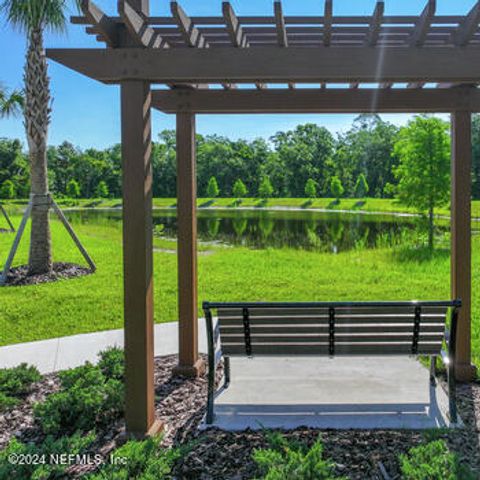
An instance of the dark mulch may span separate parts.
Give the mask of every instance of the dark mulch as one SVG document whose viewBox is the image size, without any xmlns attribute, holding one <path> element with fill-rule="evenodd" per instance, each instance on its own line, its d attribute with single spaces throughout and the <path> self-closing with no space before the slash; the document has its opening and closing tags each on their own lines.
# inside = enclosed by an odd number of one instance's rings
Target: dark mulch
<svg viewBox="0 0 480 480">
<path fill-rule="evenodd" d="M 189 452 L 177 463 L 175 474 L 177 479 L 194 480 L 232 480 L 251 479 L 258 475 L 251 457 L 253 449 L 268 446 L 264 433 L 260 431 L 226 432 L 214 429 L 199 431 L 198 426 L 204 414 L 207 386 L 206 376 L 196 379 L 173 377 L 172 370 L 177 362 L 177 356 L 172 355 L 155 358 L 156 405 L 157 415 L 168 424 L 164 440 L 165 445 L 191 444 Z M 320 431 L 307 428 L 300 428 L 295 430 L 284 432 L 287 437 L 311 444 L 320 436 L 324 444 L 325 455 L 334 462 L 336 473 L 354 480 L 382 479 L 378 466 L 380 461 L 392 478 L 399 479 L 398 455 L 427 440 L 433 433 L 414 431 L 370 431 L 358 430 L 342 431 L 328 430 Z M 480 384 L 465 384 L 458 387 L 459 411 L 467 428 L 455 430 L 435 431 L 436 438 L 444 438 L 466 463 L 480 473 Z M 46 376 L 20 406 L 0 416 L 0 450 L 13 435 L 25 441 L 41 442 L 43 437 L 32 416 L 33 404 L 58 388 L 57 376 L 53 374 Z M 124 420 L 118 420 L 104 430 L 99 429 L 97 441 L 91 452 L 105 455 L 125 441 Z M 71 469 L 69 478 L 79 478 L 92 467 L 79 466 Z"/>
<path fill-rule="evenodd" d="M 24 265 L 10 269 L 7 278 L 6 286 L 16 286 L 35 285 L 45 283 L 54 282 L 63 279 L 67 279 L 91 274 L 92 272 L 89 268 L 79 265 L 71 263 L 62 263 L 58 262 L 53 264 L 51 273 L 44 274 L 28 275 L 28 266 Z"/>
<path fill-rule="evenodd" d="M 465 425 L 465 429 L 449 430 L 439 430 L 432 432 L 406 430 L 402 431 L 382 430 L 369 431 L 361 430 L 319 430 L 304 428 L 281 432 L 288 438 L 299 440 L 311 446 L 318 437 L 322 439 L 325 455 L 334 462 L 336 473 L 353 480 L 383 479 L 379 467 L 380 461 L 393 479 L 399 479 L 399 470 L 398 455 L 430 439 L 442 438 L 447 441 L 452 450 L 456 451 L 463 462 L 467 463 L 480 476 L 480 384 L 465 384 L 458 387 L 459 410 Z M 181 479 L 218 480 L 230 480 L 251 479 L 258 475 L 252 457 L 253 449 L 269 447 L 263 431 L 226 432 L 213 428 L 204 432 L 191 432 L 189 438 L 195 438 L 192 450 L 177 464 L 177 474 Z"/>
</svg>

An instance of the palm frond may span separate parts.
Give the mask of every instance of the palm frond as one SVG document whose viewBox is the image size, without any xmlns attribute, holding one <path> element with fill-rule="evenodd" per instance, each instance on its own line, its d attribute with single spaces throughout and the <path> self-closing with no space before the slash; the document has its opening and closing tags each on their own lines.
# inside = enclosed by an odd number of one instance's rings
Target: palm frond
<svg viewBox="0 0 480 480">
<path fill-rule="evenodd" d="M 15 27 L 27 33 L 37 29 L 42 30 L 61 31 L 65 31 L 66 19 L 65 13 L 67 6 L 67 0 L 3 0 L 0 7 L 8 21 Z"/>
<path fill-rule="evenodd" d="M 18 115 L 22 111 L 24 104 L 24 93 L 18 90 L 13 91 L 9 94 L 6 89 L 0 87 L 0 118 Z"/>
</svg>

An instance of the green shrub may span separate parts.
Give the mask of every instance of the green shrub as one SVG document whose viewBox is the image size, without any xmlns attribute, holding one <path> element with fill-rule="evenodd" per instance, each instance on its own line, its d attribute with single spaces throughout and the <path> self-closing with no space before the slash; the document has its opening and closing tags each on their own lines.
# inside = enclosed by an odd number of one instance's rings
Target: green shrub
<svg viewBox="0 0 480 480">
<path fill-rule="evenodd" d="M 115 451 L 112 456 L 113 460 L 103 466 L 98 472 L 87 477 L 88 480 L 132 480 L 136 479 L 149 480 L 166 480 L 172 478 L 172 468 L 176 460 L 180 457 L 181 453 L 180 449 L 168 449 L 160 446 L 160 442 L 161 438 L 150 438 L 143 441 L 130 441 Z"/>
<path fill-rule="evenodd" d="M 100 358 L 98 365 L 104 375 L 109 379 L 124 380 L 124 351 L 117 347 L 113 347 L 104 351 L 99 354 Z"/>
<path fill-rule="evenodd" d="M 5 411 L 13 407 L 18 403 L 18 399 L 6 395 L 0 392 L 0 412 Z"/>
<path fill-rule="evenodd" d="M 61 462 L 55 464 L 54 460 L 57 455 L 65 454 L 80 455 L 86 452 L 86 449 L 91 445 L 95 438 L 94 432 L 84 436 L 76 434 L 71 437 L 62 437 L 58 439 L 48 436 L 41 444 L 37 445 L 30 443 L 24 443 L 20 442 L 16 439 L 12 439 L 4 450 L 0 451 L 0 479 L 25 480 L 43 480 L 61 478 L 64 474 L 69 465 Z M 36 462 L 25 462 L 22 464 L 12 460 L 16 458 L 34 459 Z"/>
<path fill-rule="evenodd" d="M 61 385 L 60 391 L 49 395 L 43 403 L 36 404 L 34 408 L 34 414 L 44 433 L 58 436 L 79 431 L 86 431 L 94 429 L 97 425 L 103 425 L 120 416 L 124 408 L 124 387 L 122 382 L 113 378 L 109 378 L 103 374 L 100 366 L 95 366 L 87 362 L 85 365 L 59 373 Z"/>
<path fill-rule="evenodd" d="M 97 366 L 92 365 L 89 361 L 78 367 L 59 372 L 59 377 L 62 389 L 63 390 L 68 390 L 74 387 L 85 388 L 92 387 L 104 383 L 104 378 L 101 369 Z"/>
<path fill-rule="evenodd" d="M 32 384 L 40 380 L 41 376 L 36 367 L 27 365 L 25 362 L 16 367 L 10 368 L 0 369 L 0 411 L 10 408 L 16 404 L 20 398 L 30 393 Z"/>
<path fill-rule="evenodd" d="M 400 455 L 400 467 L 403 480 L 474 480 L 473 474 L 469 471 L 468 467 L 461 465 L 456 454 L 449 451 L 445 442 L 441 440 L 437 440 L 411 449 L 407 455 Z"/>
<path fill-rule="evenodd" d="M 278 433 L 274 433 L 267 436 L 271 447 L 267 449 L 258 449 L 254 450 L 253 457 L 259 468 L 263 480 L 332 480 L 341 478 L 334 475 L 333 470 L 333 465 L 330 461 L 323 459 L 323 447 L 319 438 L 311 448 L 297 442 L 288 441 Z"/>
</svg>

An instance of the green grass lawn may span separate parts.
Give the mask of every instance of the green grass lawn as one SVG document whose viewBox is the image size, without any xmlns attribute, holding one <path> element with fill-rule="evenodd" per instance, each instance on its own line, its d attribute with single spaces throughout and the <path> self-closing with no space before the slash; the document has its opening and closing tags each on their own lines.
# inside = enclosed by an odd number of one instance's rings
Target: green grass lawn
<svg viewBox="0 0 480 480">
<path fill-rule="evenodd" d="M 311 200 L 304 198 L 272 198 L 266 202 L 257 198 L 245 198 L 240 203 L 240 207 L 258 208 L 263 206 L 270 208 L 274 207 L 291 208 L 310 208 L 336 210 L 357 210 L 372 212 L 401 213 L 416 213 L 415 209 L 403 206 L 393 199 L 387 199 L 369 198 L 364 201 L 350 198 L 342 199 L 337 203 L 333 198 L 322 198 Z M 107 199 L 101 200 L 83 199 L 75 200 L 61 199 L 57 202 L 64 207 L 71 207 L 106 208 L 117 207 L 121 205 L 121 199 Z M 215 207 L 220 208 L 235 208 L 237 204 L 235 199 L 229 198 L 220 198 L 214 199 L 198 198 L 197 205 L 201 208 Z M 176 198 L 155 198 L 153 202 L 155 208 L 168 208 L 176 206 Z M 473 200 L 472 205 L 472 216 L 480 219 L 480 200 Z M 11 208 L 25 204 L 26 200 L 10 201 L 7 206 Z M 442 208 L 435 211 L 439 215 L 450 215 L 449 208 Z"/>
<path fill-rule="evenodd" d="M 406 250 L 377 249 L 373 250 L 356 250 L 335 255 L 331 254 L 288 249 L 253 250 L 241 247 L 230 248 L 208 245 L 211 255 L 199 255 L 199 300 L 222 301 L 249 300 L 253 301 L 352 300 L 378 300 L 449 299 L 449 253 L 439 249 L 432 258 Z M 99 267 L 96 274 L 81 278 L 36 286 L 1 288 L 0 345 L 122 327 L 122 256 L 120 224 L 91 225 L 77 224 L 75 229 Z M 155 322 L 165 322 L 177 320 L 177 275 L 175 242 L 156 238 L 155 245 L 170 252 L 159 251 L 154 254 L 155 279 Z M 480 239 L 473 237 L 474 304 L 473 309 L 474 320 L 472 342 L 475 362 L 480 367 L 480 296 L 476 295 L 480 278 Z M 55 260 L 82 263 L 82 259 L 61 225 L 53 220 L 52 229 Z M 13 234 L 0 234 L 0 258 L 3 263 L 13 239 Z M 26 263 L 28 242 L 26 237 L 22 242 L 15 264 Z M 21 217 L 13 216 L 13 221 L 17 226 Z"/>
</svg>

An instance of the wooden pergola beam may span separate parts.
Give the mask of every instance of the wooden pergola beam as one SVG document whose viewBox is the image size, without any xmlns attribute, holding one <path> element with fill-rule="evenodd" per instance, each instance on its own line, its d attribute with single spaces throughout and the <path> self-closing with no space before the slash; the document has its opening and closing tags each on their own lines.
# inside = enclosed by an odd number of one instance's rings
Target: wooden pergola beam
<svg viewBox="0 0 480 480">
<path fill-rule="evenodd" d="M 452 89 L 393 89 L 389 88 L 379 89 L 296 89 L 244 90 L 226 91 L 216 90 L 194 91 L 174 91 L 152 90 L 152 106 L 166 113 L 173 113 L 186 110 L 201 114 L 216 114 L 239 113 L 257 114 L 268 113 L 368 113 L 372 112 L 387 113 L 435 113 L 448 112 L 461 108 L 480 111 L 480 90 L 468 87 L 460 87 Z"/>
<path fill-rule="evenodd" d="M 368 46 L 375 46 L 378 40 L 382 24 L 384 12 L 385 5 L 383 0 L 377 1 L 368 32 L 364 43 Z"/>
<path fill-rule="evenodd" d="M 222 2 L 222 10 L 226 26 L 233 46 L 240 48 L 245 48 L 249 46 L 246 36 L 244 34 L 242 27 L 238 18 L 236 15 L 230 2 Z"/>
<path fill-rule="evenodd" d="M 177 374 L 193 377 L 200 375 L 205 371 L 205 364 L 198 356 L 198 322 L 197 267 L 197 229 L 196 206 L 196 157 L 195 128 L 195 114 L 181 112 L 177 114 L 176 142 L 177 148 L 177 210 L 178 232 L 178 299 L 179 321 L 179 363 L 175 370 Z"/>
<path fill-rule="evenodd" d="M 325 0 L 324 11 L 324 20 L 323 29 L 324 27 L 323 36 L 323 45 L 326 47 L 330 46 L 331 42 L 332 30 L 333 8 L 333 0 Z"/>
<path fill-rule="evenodd" d="M 427 36 L 433 17 L 434 19 L 436 8 L 436 0 L 428 0 L 427 4 L 424 9 L 417 23 L 411 38 L 410 43 L 411 46 L 418 47 L 423 45 Z"/>
<path fill-rule="evenodd" d="M 478 1 L 473 7 L 463 22 L 459 26 L 452 36 L 453 43 L 458 46 L 466 46 L 471 41 L 475 34 L 478 30 L 480 19 L 480 1 Z"/>
<path fill-rule="evenodd" d="M 209 46 L 203 35 L 199 31 L 194 25 L 192 21 L 185 12 L 182 8 L 176 1 L 171 1 L 171 9 L 172 15 L 175 19 L 186 44 L 190 47 L 203 48 L 208 48 Z"/>
<path fill-rule="evenodd" d="M 284 47 L 288 47 L 288 38 L 285 25 L 285 19 L 283 14 L 282 5 L 281 1 L 274 1 L 274 12 L 276 24 L 277 36 L 279 46 Z"/>
<path fill-rule="evenodd" d="M 257 81 L 269 83 L 304 83 L 399 82 L 432 82 L 477 83 L 480 77 L 479 49 L 470 47 L 433 47 L 425 48 L 393 47 L 386 49 L 349 47 L 283 48 L 273 47 L 205 49 L 184 48 L 156 49 L 47 49 L 47 57 L 90 77 L 108 83 L 116 83 L 126 79 L 144 79 L 152 83 L 253 83 Z M 380 75 L 377 70 L 380 61 L 382 65 Z"/>
<path fill-rule="evenodd" d="M 407 88 L 410 89 L 419 89 L 423 88 L 426 82 L 411 82 L 407 84 Z"/>
<path fill-rule="evenodd" d="M 456 110 L 451 116 L 452 159 L 451 166 L 451 280 L 451 297 L 462 299 L 462 306 L 460 310 L 457 336 L 456 367 L 456 376 L 459 381 L 472 381 L 476 376 L 476 368 L 471 362 L 471 306 L 472 284 L 471 245 L 471 171 L 472 161 L 471 112 L 467 110 Z"/>
<path fill-rule="evenodd" d="M 160 48 L 170 48 L 167 42 L 147 24 L 145 16 L 140 12 L 134 9 L 127 0 L 120 0 L 118 4 L 119 13 L 125 24 L 132 40 L 136 46 L 155 49 Z"/>
<path fill-rule="evenodd" d="M 108 46 L 113 48 L 118 46 L 118 37 L 117 24 L 100 9 L 95 3 L 90 0 L 81 0 L 80 6 L 83 13 L 91 25 L 93 25 L 96 33 L 99 33 Z"/>
<path fill-rule="evenodd" d="M 163 425 L 155 419 L 154 396 L 154 342 L 153 295 L 152 197 L 151 132 L 151 95 L 148 83 L 137 81 L 125 81 L 121 87 L 121 117 L 123 192 L 123 248 L 124 270 L 124 324 L 125 346 L 125 390 L 126 426 L 129 433 L 138 436 L 157 433 Z"/>
</svg>

